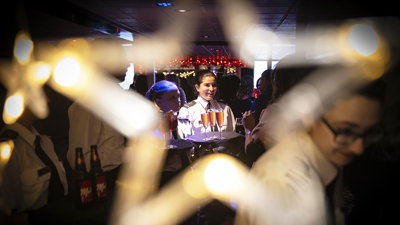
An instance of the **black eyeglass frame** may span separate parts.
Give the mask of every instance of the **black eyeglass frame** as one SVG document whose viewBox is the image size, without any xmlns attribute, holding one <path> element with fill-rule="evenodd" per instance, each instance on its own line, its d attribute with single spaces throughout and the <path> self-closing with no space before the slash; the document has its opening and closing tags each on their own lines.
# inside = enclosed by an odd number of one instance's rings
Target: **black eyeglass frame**
<svg viewBox="0 0 400 225">
<path fill-rule="evenodd" d="M 383 137 L 383 132 L 379 132 L 373 133 L 374 132 L 369 132 L 362 134 L 357 134 L 347 135 L 347 137 L 346 141 L 338 141 L 337 138 L 340 134 L 346 135 L 342 133 L 335 131 L 332 126 L 328 123 L 324 117 L 321 118 L 321 119 L 325 124 L 332 132 L 334 135 L 334 141 L 339 144 L 344 146 L 345 145 L 349 145 L 353 143 L 356 139 L 361 138 L 363 139 L 363 143 L 364 147 L 366 147 L 373 143 L 377 142 L 379 140 Z"/>
</svg>

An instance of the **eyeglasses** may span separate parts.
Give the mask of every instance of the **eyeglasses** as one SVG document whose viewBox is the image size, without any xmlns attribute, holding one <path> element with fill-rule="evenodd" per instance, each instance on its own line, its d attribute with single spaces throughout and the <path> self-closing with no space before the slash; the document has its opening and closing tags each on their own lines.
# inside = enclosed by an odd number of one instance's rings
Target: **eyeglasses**
<svg viewBox="0 0 400 225">
<path fill-rule="evenodd" d="M 344 129 L 336 131 L 333 129 L 331 125 L 327 122 L 325 118 L 322 118 L 322 120 L 335 136 L 334 141 L 340 145 L 349 145 L 353 143 L 356 139 L 361 138 L 363 139 L 363 143 L 364 147 L 366 147 L 380 140 L 383 136 L 383 130 L 382 126 L 376 126 L 371 129 L 365 133 L 363 134 L 358 134 L 349 129 Z"/>
</svg>

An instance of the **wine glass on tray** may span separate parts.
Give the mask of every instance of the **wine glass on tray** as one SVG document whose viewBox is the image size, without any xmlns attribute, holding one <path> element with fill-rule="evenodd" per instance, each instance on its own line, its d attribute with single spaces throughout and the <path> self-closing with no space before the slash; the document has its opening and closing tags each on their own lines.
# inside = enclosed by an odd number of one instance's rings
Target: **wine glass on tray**
<svg viewBox="0 0 400 225">
<path fill-rule="evenodd" d="M 216 115 L 217 123 L 220 129 L 219 128 L 220 132 L 220 136 L 219 139 L 221 140 L 226 139 L 222 137 L 222 128 L 224 121 L 224 113 L 221 109 L 220 111 L 216 112 Z"/>
<path fill-rule="evenodd" d="M 206 113 L 201 113 L 201 118 L 203 126 L 205 129 L 205 135 L 206 137 L 202 140 L 210 140 L 207 136 L 207 128 L 209 124 L 210 120 L 209 119 L 209 113 L 205 112 Z"/>
<path fill-rule="evenodd" d="M 215 133 L 216 117 L 216 111 L 212 110 L 209 110 L 210 125 L 211 127 L 212 135 L 211 139 L 217 139 L 217 136 L 216 138 L 214 131 Z"/>
</svg>

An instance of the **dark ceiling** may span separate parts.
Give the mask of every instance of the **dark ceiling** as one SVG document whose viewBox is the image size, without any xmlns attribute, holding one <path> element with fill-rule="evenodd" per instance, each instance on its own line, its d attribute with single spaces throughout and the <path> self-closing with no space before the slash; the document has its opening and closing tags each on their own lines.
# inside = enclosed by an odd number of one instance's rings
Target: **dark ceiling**
<svg viewBox="0 0 400 225">
<path fill-rule="evenodd" d="M 198 55 L 202 56 L 215 55 L 216 51 L 230 53 L 228 38 L 224 34 L 221 18 L 234 18 L 235 14 L 228 15 L 224 13 L 220 1 L 210 0 L 186 1 L 179 1 L 171 0 L 172 6 L 166 7 L 156 5 L 161 1 L 146 0 L 68 0 L 66 1 L 27 1 L 22 3 L 24 12 L 15 15 L 14 11 L 21 12 L 16 4 L 6 12 L 7 18 L 2 14 L 3 31 L 8 32 L 8 39 L 3 37 L 5 41 L 0 44 L 2 56 L 6 55 L 7 47 L 14 36 L 13 32 L 24 26 L 28 27 L 33 39 L 43 41 L 55 41 L 69 37 L 87 37 L 110 36 L 115 37 L 127 44 L 133 42 L 120 38 L 124 34 L 133 35 L 134 40 L 150 37 L 155 34 L 169 36 L 171 29 L 163 29 L 167 27 L 180 26 L 182 19 L 191 21 L 187 27 L 182 27 L 181 44 L 191 51 L 190 55 Z M 301 24 L 309 25 L 326 21 L 332 21 L 358 17 L 396 15 L 395 8 L 389 3 L 351 0 L 254 0 L 248 2 L 253 4 L 258 25 L 271 29 L 275 34 L 288 40 L 294 40 L 296 35 L 296 28 Z M 190 24 L 196 22 L 197 26 L 193 28 Z M 178 12 L 184 8 L 186 12 Z M 234 0 L 225 2 L 234 2 Z"/>
</svg>

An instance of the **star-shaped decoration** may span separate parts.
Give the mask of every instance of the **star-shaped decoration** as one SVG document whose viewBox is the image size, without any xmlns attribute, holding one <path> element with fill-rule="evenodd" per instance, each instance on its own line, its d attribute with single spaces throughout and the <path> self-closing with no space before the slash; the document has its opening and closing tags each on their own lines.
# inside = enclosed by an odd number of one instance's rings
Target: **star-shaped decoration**
<svg viewBox="0 0 400 225">
<path fill-rule="evenodd" d="M 44 118 L 48 115 L 47 100 L 43 92 L 42 87 L 49 77 L 51 69 L 49 65 L 42 62 L 35 61 L 33 55 L 34 45 L 28 33 L 24 31 L 20 31 L 15 39 L 14 52 L 12 62 L 8 65 L 2 65 L 1 74 L 1 80 L 7 89 L 7 96 L 5 104 L 5 109 L 3 113 L 3 119 L 6 124 L 11 124 L 18 120 L 26 106 L 40 119 Z"/>
</svg>

